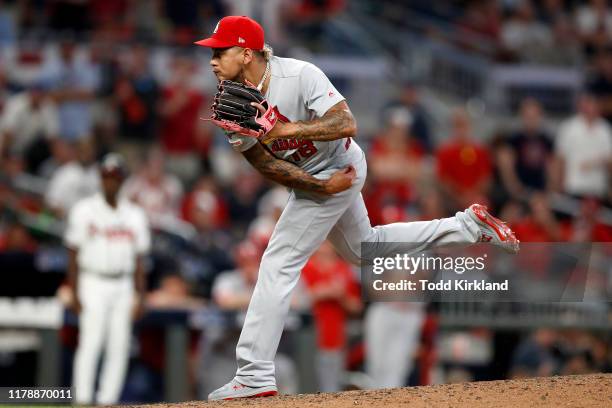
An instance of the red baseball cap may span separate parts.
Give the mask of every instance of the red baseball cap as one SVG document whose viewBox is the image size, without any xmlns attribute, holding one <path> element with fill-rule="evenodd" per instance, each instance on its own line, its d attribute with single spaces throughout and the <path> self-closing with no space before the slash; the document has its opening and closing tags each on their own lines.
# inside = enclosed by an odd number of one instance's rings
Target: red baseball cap
<svg viewBox="0 0 612 408">
<path fill-rule="evenodd" d="M 264 31 L 260 24 L 254 20 L 246 16 L 228 16 L 221 19 L 217 24 L 211 37 L 195 42 L 195 44 L 205 47 L 216 48 L 228 48 L 234 46 L 253 49 L 260 52 L 264 47 Z"/>
</svg>

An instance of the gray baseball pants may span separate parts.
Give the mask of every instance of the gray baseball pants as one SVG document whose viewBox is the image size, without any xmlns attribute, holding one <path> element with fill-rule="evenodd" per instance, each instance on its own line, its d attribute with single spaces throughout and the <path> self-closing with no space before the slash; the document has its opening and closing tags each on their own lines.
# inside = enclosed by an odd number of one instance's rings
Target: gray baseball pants
<svg viewBox="0 0 612 408">
<path fill-rule="evenodd" d="M 466 212 L 459 212 L 453 217 L 428 221 L 392 224 L 375 227 L 371 226 L 361 192 L 366 177 L 367 167 L 364 153 L 353 163 L 357 176 L 352 188 L 332 196 L 323 198 L 301 191 L 292 191 L 290 198 L 276 226 L 260 265 L 258 280 L 251 300 L 236 351 L 238 366 L 236 380 L 242 384 L 253 387 L 275 385 L 274 360 L 290 304 L 290 296 L 299 279 L 302 268 L 325 239 L 329 239 L 340 254 L 349 262 L 359 265 L 361 261 L 361 242 L 384 243 L 383 247 L 390 255 L 394 253 L 393 243 L 414 243 L 415 252 L 434 246 L 458 243 L 473 243 L 477 241 L 479 228 Z M 331 169 L 319 177 L 327 177 L 337 169 Z M 385 256 L 385 252 L 378 252 L 377 256 Z"/>
</svg>

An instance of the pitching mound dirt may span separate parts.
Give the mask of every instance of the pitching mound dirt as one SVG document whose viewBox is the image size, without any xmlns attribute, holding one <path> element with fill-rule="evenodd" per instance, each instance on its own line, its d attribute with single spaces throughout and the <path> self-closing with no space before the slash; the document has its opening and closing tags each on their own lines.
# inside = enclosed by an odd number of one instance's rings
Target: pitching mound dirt
<svg viewBox="0 0 612 408">
<path fill-rule="evenodd" d="M 525 379 L 521 380 L 482 382 L 380 390 L 357 391 L 329 394 L 311 394 L 207 403 L 198 401 L 175 404 L 156 404 L 149 407 L 230 408 L 290 408 L 313 407 L 352 408 L 356 407 L 379 408 L 408 407 L 413 408 L 446 407 L 461 408 L 493 407 L 510 408 L 535 407 L 612 407 L 612 373 L 591 375 Z"/>
</svg>

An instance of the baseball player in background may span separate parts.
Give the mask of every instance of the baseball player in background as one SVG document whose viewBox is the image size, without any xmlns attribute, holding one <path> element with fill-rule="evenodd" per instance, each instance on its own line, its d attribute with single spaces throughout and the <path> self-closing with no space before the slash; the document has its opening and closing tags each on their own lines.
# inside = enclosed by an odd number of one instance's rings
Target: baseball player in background
<svg viewBox="0 0 612 408">
<path fill-rule="evenodd" d="M 126 372 L 131 334 L 131 319 L 142 312 L 145 281 L 142 256 L 148 252 L 150 245 L 150 235 L 145 214 L 141 209 L 117 195 L 127 174 L 125 164 L 121 156 L 111 153 L 104 157 L 100 166 L 102 192 L 95 194 L 76 203 L 70 211 L 65 236 L 65 244 L 69 250 L 68 284 L 72 291 L 73 309 L 79 316 L 79 340 L 74 363 L 73 378 L 74 397 L 77 404 L 99 404 L 104 405 L 117 403 L 122 389 Z M 95 375 L 102 349 L 105 355 L 102 367 L 99 390 L 94 400 Z"/>
<path fill-rule="evenodd" d="M 414 243 L 414 252 L 436 245 L 460 243 L 492 242 L 511 252 L 518 252 L 518 242 L 510 229 L 487 212 L 485 207 L 476 204 L 452 217 L 424 222 L 398 223 L 372 228 L 360 193 L 366 177 L 367 167 L 364 153 L 353 139 L 356 135 L 356 123 L 346 101 L 322 71 L 312 64 L 304 61 L 273 56 L 271 50 L 264 42 L 264 31 L 257 22 L 245 16 L 228 16 L 219 21 L 212 36 L 195 43 L 212 49 L 211 67 L 220 83 L 220 91 L 233 85 L 223 81 L 230 80 L 258 88 L 266 101 L 255 105 L 260 111 L 259 118 L 266 120 L 263 133 L 243 132 L 240 127 L 224 121 L 214 120 L 216 124 L 224 129 L 231 145 L 238 151 L 264 176 L 291 189 L 290 198 L 276 226 L 260 265 L 259 275 L 236 350 L 238 369 L 234 379 L 208 396 L 210 400 L 276 395 L 277 391 L 273 362 L 289 307 L 291 292 L 299 280 L 300 272 L 309 258 L 326 238 L 345 259 L 357 265 L 361 263 L 361 242 L 383 243 L 376 256 L 392 255 L 397 250 L 392 243 Z M 219 107 L 229 96 L 217 94 L 212 119 L 220 117 Z"/>
</svg>

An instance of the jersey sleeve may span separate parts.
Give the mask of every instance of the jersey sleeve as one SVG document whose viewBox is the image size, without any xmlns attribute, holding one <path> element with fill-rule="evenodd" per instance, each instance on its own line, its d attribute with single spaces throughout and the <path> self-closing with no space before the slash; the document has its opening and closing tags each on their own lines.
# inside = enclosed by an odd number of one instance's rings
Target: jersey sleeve
<svg viewBox="0 0 612 408">
<path fill-rule="evenodd" d="M 307 64 L 302 70 L 300 74 L 300 85 L 304 102 L 308 109 L 315 112 L 317 117 L 321 117 L 333 106 L 345 99 L 338 91 L 324 73 L 318 68 L 311 64 Z"/>
<path fill-rule="evenodd" d="M 237 133 L 232 132 L 228 132 L 226 135 L 230 144 L 235 151 L 242 152 L 248 150 L 255 145 L 258 141 L 256 138 L 242 135 Z"/>
<path fill-rule="evenodd" d="M 72 249 L 79 249 L 84 243 L 87 237 L 87 223 L 85 216 L 84 208 L 77 203 L 77 204 L 73 206 L 68 215 L 67 226 L 64 235 L 64 245 Z"/>
</svg>

